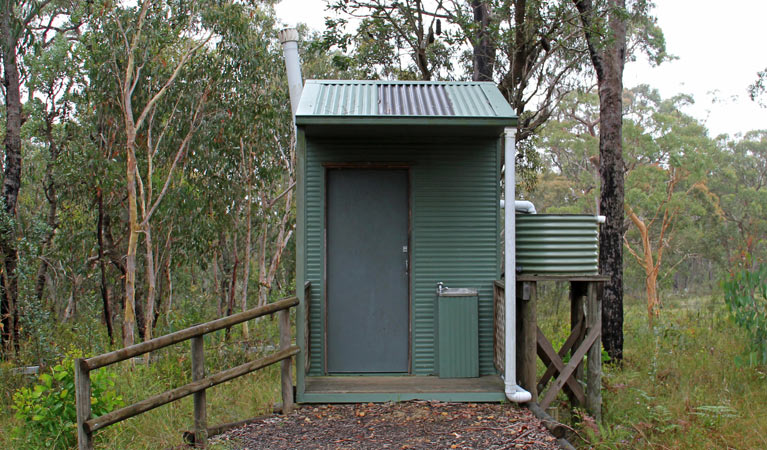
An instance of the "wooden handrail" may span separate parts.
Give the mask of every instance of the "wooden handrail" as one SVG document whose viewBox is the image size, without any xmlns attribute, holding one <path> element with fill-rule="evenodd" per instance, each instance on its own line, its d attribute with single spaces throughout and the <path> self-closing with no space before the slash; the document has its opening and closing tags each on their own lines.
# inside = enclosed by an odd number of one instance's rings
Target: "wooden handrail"
<svg viewBox="0 0 767 450">
<path fill-rule="evenodd" d="M 178 343 L 192 338 L 230 327 L 234 325 L 298 305 L 298 297 L 291 297 L 269 304 L 205 323 L 197 325 L 118 350 L 86 359 L 84 363 L 88 370 L 93 370 Z"/>
<path fill-rule="evenodd" d="M 80 357 L 74 362 L 75 376 L 78 450 L 93 450 L 92 432 L 190 395 L 194 395 L 194 414 L 195 442 L 204 446 L 207 440 L 206 389 L 282 361 L 281 377 L 283 412 L 289 414 L 293 406 L 293 390 L 291 372 L 291 358 L 299 353 L 299 348 L 291 343 L 290 320 L 290 308 L 300 303 L 296 296 L 230 316 L 204 323 L 119 350 L 86 359 Z M 156 395 L 96 418 L 91 418 L 91 388 L 90 371 L 181 342 L 192 339 L 192 382 L 177 388 Z M 279 351 L 263 358 L 205 377 L 204 366 L 203 335 L 275 312 L 279 312 L 280 346 Z"/>
<path fill-rule="evenodd" d="M 174 389 L 148 398 L 144 400 L 85 422 L 85 426 L 92 432 L 172 402 L 214 386 L 252 372 L 296 355 L 299 351 L 298 346 L 292 346 L 285 350 L 282 350 L 267 357 L 246 363 Z"/>
</svg>

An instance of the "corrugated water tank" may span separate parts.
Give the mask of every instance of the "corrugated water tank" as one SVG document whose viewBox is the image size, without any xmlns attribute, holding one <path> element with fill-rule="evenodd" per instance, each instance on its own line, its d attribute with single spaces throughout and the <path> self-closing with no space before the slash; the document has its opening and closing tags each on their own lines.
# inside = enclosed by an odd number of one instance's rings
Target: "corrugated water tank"
<svg viewBox="0 0 767 450">
<path fill-rule="evenodd" d="M 590 215 L 523 214 L 516 214 L 516 259 L 517 271 L 523 274 L 540 275 L 598 275 L 598 230 L 597 217 Z"/>
</svg>

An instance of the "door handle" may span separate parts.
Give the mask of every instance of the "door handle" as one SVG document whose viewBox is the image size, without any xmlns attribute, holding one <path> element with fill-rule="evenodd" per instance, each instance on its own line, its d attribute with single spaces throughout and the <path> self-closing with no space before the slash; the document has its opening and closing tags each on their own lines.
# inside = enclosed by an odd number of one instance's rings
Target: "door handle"
<svg viewBox="0 0 767 450">
<path fill-rule="evenodd" d="M 402 252 L 405 256 L 405 272 L 408 273 L 409 271 L 409 263 L 408 246 L 403 246 L 402 248 Z"/>
</svg>

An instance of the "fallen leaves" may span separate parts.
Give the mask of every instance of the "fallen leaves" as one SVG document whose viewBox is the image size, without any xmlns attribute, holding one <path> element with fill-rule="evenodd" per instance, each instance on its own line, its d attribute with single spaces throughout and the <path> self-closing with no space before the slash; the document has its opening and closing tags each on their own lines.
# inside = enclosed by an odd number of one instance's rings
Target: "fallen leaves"
<svg viewBox="0 0 767 450">
<path fill-rule="evenodd" d="M 558 448 L 553 437 L 529 411 L 509 404 L 454 403 L 415 401 L 397 403 L 311 406 L 299 409 L 289 416 L 275 416 L 258 421 L 214 439 L 224 439 L 232 450 L 257 449 L 263 450 L 300 448 L 305 449 L 389 449 L 394 450 L 463 449 L 507 450 L 521 448 L 532 450 L 546 450 Z"/>
</svg>

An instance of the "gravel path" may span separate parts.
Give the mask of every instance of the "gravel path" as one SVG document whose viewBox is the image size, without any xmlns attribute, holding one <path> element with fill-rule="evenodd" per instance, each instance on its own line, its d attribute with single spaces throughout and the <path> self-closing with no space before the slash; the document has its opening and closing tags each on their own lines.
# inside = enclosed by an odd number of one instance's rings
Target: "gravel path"
<svg viewBox="0 0 767 450">
<path fill-rule="evenodd" d="M 485 450 L 532 449 L 559 449 L 556 440 L 528 410 L 507 404 L 449 403 L 415 401 L 398 403 L 304 406 L 288 416 L 274 416 L 259 420 L 211 439 L 211 443 L 218 443 L 231 450 L 314 449 L 332 450 L 383 449 L 481 449 Z"/>
</svg>

